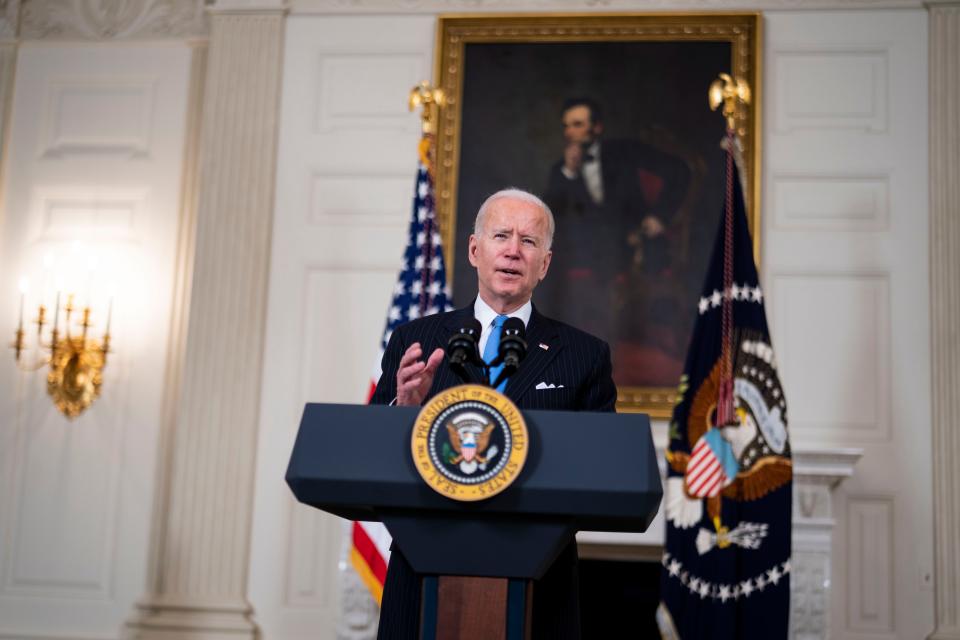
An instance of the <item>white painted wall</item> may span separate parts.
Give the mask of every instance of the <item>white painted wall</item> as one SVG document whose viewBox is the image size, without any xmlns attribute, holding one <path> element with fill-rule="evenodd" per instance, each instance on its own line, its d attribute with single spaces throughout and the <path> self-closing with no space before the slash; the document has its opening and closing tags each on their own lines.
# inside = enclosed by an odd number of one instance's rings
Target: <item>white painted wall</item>
<svg viewBox="0 0 960 640">
<path fill-rule="evenodd" d="M 933 629 L 931 428 L 928 245 L 928 198 L 927 23 L 925 10 L 907 11 L 768 13 L 765 61 L 764 202 L 762 254 L 771 328 L 788 402 L 794 444 L 850 446 L 865 450 L 852 478 L 839 488 L 832 577 L 831 638 L 923 638 Z"/>
<path fill-rule="evenodd" d="M 0 383 L 0 638 L 60 637 L 115 638 L 145 586 L 176 248 L 190 50 L 183 44 L 27 44 L 20 47 L 7 156 L 0 247 L 0 326 L 3 344 L 13 337 L 17 282 L 22 274 L 33 282 L 26 306 L 35 310 L 42 288 L 49 308 L 54 304 L 54 278 L 43 279 L 43 256 L 49 253 L 59 260 L 55 270 L 85 293 L 89 255 L 100 261 L 92 279 L 93 333 L 103 330 L 110 285 L 115 285 L 112 331 L 114 352 L 105 371 L 102 397 L 78 419 L 68 422 L 45 396 L 45 373 L 17 373 L 10 350 L 4 352 Z M 74 241 L 83 243 L 76 257 L 70 258 Z"/>
</svg>

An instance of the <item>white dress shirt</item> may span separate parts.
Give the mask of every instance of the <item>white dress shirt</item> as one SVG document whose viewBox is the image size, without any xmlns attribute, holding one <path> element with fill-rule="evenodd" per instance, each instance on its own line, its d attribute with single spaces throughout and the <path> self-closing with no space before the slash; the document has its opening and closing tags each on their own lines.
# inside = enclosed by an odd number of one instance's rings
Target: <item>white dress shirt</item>
<svg viewBox="0 0 960 640">
<path fill-rule="evenodd" d="M 595 141 L 585 150 L 583 161 L 581 167 L 581 173 L 583 177 L 585 185 L 594 203 L 598 205 L 602 205 L 604 200 L 604 188 L 601 171 L 600 152 L 600 145 L 599 141 Z M 578 176 L 563 166 L 560 171 L 569 179 L 574 180 Z"/>
<path fill-rule="evenodd" d="M 493 327 L 493 323 L 499 314 L 495 311 L 482 299 L 480 295 L 477 295 L 474 307 L 474 312 L 475 318 L 481 323 L 482 331 L 478 345 L 480 355 L 482 356 L 487 342 Z M 529 299 L 523 306 L 508 314 L 503 314 L 509 317 L 516 317 L 522 320 L 525 327 L 528 325 L 532 312 L 532 303 Z"/>
</svg>

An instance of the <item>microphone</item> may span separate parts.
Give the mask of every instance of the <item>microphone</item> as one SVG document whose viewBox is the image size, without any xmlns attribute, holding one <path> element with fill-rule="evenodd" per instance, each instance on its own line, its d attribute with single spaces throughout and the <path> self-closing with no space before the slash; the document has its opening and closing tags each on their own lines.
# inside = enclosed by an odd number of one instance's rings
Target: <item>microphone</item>
<svg viewBox="0 0 960 640">
<path fill-rule="evenodd" d="M 467 384 L 478 382 L 465 367 L 466 364 L 480 364 L 481 361 L 478 348 L 478 342 L 482 331 L 480 323 L 474 318 L 470 318 L 463 323 L 449 339 L 446 348 L 446 353 L 451 369 Z"/>
<path fill-rule="evenodd" d="M 515 373 L 527 352 L 527 344 L 525 338 L 525 326 L 522 320 L 512 316 L 503 323 L 497 358 L 491 366 L 495 366 L 502 363 L 504 367 L 497 379 L 492 385 L 495 388 L 507 377 Z"/>
</svg>

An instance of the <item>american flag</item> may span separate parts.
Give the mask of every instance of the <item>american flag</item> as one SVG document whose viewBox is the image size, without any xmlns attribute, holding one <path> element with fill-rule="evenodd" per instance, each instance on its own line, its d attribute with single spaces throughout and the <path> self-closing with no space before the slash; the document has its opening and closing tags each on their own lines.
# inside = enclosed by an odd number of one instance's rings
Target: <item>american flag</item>
<svg viewBox="0 0 960 640">
<path fill-rule="evenodd" d="M 372 375 L 368 399 L 372 395 L 382 372 L 380 365 L 383 353 L 393 331 L 401 324 L 428 315 L 452 309 L 450 288 L 447 283 L 439 229 L 436 220 L 433 180 L 425 163 L 421 160 L 417 173 L 416 188 L 403 265 L 396 281 L 377 360 Z M 353 522 L 350 560 L 357 572 L 379 604 L 381 600 L 386 574 L 391 536 L 381 523 Z"/>
</svg>

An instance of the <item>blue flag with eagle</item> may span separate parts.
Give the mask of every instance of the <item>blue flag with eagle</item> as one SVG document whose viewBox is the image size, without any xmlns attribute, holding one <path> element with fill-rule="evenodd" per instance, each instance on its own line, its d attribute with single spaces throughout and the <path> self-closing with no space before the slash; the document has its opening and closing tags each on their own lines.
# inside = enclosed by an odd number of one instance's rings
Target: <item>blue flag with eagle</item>
<svg viewBox="0 0 960 640">
<path fill-rule="evenodd" d="M 734 154 L 734 138 L 727 136 L 726 200 L 714 250 L 697 310 L 698 314 L 670 426 L 667 456 L 669 467 L 665 490 L 666 542 L 662 560 L 661 603 L 656 616 L 663 639 L 774 639 L 787 638 L 790 602 L 792 466 L 787 427 L 787 409 L 774 358 Z"/>
</svg>

